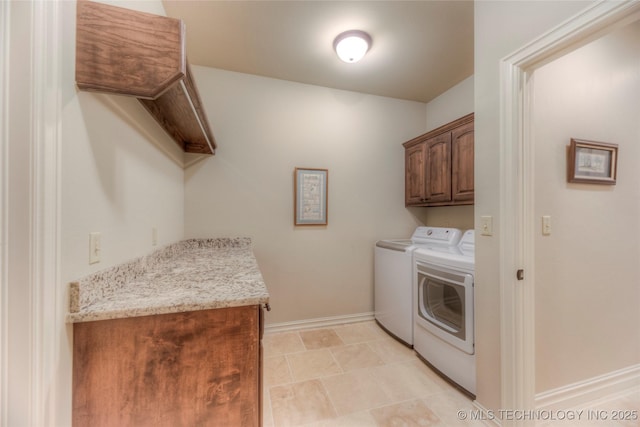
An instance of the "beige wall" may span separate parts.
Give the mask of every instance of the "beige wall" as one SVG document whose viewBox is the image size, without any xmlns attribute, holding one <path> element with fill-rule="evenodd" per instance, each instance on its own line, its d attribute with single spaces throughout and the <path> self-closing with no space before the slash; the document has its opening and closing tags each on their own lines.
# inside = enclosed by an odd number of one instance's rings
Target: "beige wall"
<svg viewBox="0 0 640 427">
<path fill-rule="evenodd" d="M 640 363 L 640 286 L 640 244 L 640 168 L 636 167 L 640 159 L 640 21 L 579 49 L 535 71 L 534 84 L 535 204 L 536 219 L 549 214 L 552 218 L 552 235 L 543 237 L 538 229 L 535 242 L 536 348 L 536 392 L 543 392 Z M 568 184 L 566 180 L 566 147 L 572 137 L 619 144 L 620 156 L 616 186 Z"/>
<path fill-rule="evenodd" d="M 472 75 L 451 88 L 428 103 L 426 109 L 426 129 L 429 131 L 448 123 L 470 113 L 474 112 L 474 76 Z"/>
<path fill-rule="evenodd" d="M 539 1 L 508 2 L 496 1 L 481 1 L 475 3 L 475 82 L 475 212 L 476 224 L 482 215 L 494 216 L 494 226 L 499 223 L 499 215 L 501 204 L 500 193 L 499 160 L 500 122 L 499 118 L 500 106 L 499 61 L 504 57 L 586 7 L 591 2 Z M 477 399 L 479 403 L 493 410 L 500 409 L 501 400 L 500 387 L 500 321 L 499 317 L 500 299 L 500 273 L 499 269 L 500 251 L 499 240 L 500 230 L 495 228 L 493 237 L 479 237 L 476 241 L 476 291 L 475 296 L 476 312 Z"/>
<path fill-rule="evenodd" d="M 401 143 L 424 132 L 425 104 L 331 89 L 201 67 L 192 67 L 219 146 L 215 156 L 189 168 L 185 176 L 185 232 L 187 237 L 226 236 L 250 236 L 253 240 L 254 252 L 270 292 L 272 310 L 266 317 L 267 324 L 373 312 L 373 246 L 377 239 L 408 237 L 420 222 L 404 208 L 404 152 Z M 295 167 L 329 169 L 328 227 L 293 227 L 293 172 Z"/>
</svg>

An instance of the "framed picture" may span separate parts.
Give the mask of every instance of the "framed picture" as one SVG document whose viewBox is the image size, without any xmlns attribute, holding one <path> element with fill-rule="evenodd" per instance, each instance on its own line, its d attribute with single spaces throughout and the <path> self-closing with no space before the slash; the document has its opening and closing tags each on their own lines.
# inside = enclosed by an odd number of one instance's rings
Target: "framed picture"
<svg viewBox="0 0 640 427">
<path fill-rule="evenodd" d="M 294 225 L 299 226 L 307 226 L 327 225 L 328 221 L 327 216 L 328 169 L 295 168 L 294 175 Z"/>
<path fill-rule="evenodd" d="M 618 149 L 618 145 L 614 144 L 599 142 L 576 139 L 572 138 L 569 149 L 568 162 L 568 181 L 572 183 L 586 183 L 610 185 L 616 185 L 616 180 Z"/>
</svg>

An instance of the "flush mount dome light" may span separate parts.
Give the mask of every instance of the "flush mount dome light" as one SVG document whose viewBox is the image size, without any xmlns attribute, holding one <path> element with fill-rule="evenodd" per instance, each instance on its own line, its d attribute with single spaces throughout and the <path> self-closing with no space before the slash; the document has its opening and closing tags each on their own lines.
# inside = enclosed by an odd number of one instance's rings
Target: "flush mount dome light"
<svg viewBox="0 0 640 427">
<path fill-rule="evenodd" d="M 335 39 L 333 45 L 338 57 L 343 61 L 349 63 L 354 63 L 360 60 L 366 53 L 371 45 L 372 39 L 366 32 L 358 30 L 350 30 L 339 34 Z"/>
</svg>

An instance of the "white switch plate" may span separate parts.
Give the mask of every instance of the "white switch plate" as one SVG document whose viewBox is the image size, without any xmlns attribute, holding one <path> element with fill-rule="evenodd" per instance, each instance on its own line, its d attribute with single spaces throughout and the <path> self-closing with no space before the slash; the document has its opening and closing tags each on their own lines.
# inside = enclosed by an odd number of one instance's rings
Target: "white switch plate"
<svg viewBox="0 0 640 427">
<path fill-rule="evenodd" d="M 492 216 L 481 216 L 480 219 L 480 234 L 486 236 L 492 236 L 493 234 Z"/>
<path fill-rule="evenodd" d="M 547 215 L 543 216 L 542 217 L 542 235 L 546 236 L 551 235 L 551 216 Z"/>
<path fill-rule="evenodd" d="M 101 232 L 92 232 L 89 236 L 90 249 L 89 260 L 89 264 L 92 264 L 100 262 L 101 252 Z"/>
<path fill-rule="evenodd" d="M 157 229 L 158 228 L 154 227 L 152 229 L 152 245 L 155 246 L 157 245 L 158 239 L 158 234 Z"/>
</svg>

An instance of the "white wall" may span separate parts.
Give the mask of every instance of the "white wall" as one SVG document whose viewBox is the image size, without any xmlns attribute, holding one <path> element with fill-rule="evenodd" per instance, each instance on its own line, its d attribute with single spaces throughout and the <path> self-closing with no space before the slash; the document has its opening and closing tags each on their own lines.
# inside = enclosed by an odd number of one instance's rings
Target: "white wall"
<svg viewBox="0 0 640 427">
<path fill-rule="evenodd" d="M 470 76 L 428 103 L 426 107 L 426 129 L 429 131 L 466 115 L 474 111 L 474 76 Z M 424 208 L 409 208 L 409 210 L 425 224 L 431 226 L 453 227 L 465 230 L 474 228 L 474 206 L 465 206 L 438 207 Z"/>
<path fill-rule="evenodd" d="M 30 185 L 30 99 L 23 94 L 31 92 L 31 57 L 20 53 L 30 45 L 32 37 L 30 25 L 31 16 L 29 3 L 13 3 L 0 5 L 8 16 L 8 26 L 2 28 L 3 48 L 10 42 L 8 51 L 2 53 L 8 56 L 3 73 L 8 82 L 3 79 L 3 92 L 7 97 L 3 101 L 3 156 L 2 160 L 3 226 L 1 239 L 3 244 L 2 275 L 2 329 L 0 333 L 2 340 L 2 360 L 1 373 L 3 406 L 0 421 L 4 425 L 25 424 L 30 411 L 30 382 L 24 379 L 29 378 L 31 367 L 29 329 L 33 321 L 29 313 L 31 298 L 29 286 L 30 270 Z"/>
<path fill-rule="evenodd" d="M 499 63 L 501 59 L 587 6 L 591 2 L 538 1 L 504 2 L 496 1 L 475 2 L 475 82 L 475 210 L 476 224 L 482 215 L 494 216 L 494 225 L 499 223 L 499 214 L 501 205 L 499 172 L 500 104 Z M 500 275 L 500 248 L 499 243 L 500 229 L 494 229 L 494 237 L 479 237 L 476 241 L 476 313 L 477 401 L 488 408 L 495 410 L 500 409 L 501 400 L 500 385 Z"/>
<path fill-rule="evenodd" d="M 535 244 L 536 346 L 536 391 L 541 392 L 608 373 L 640 363 L 640 286 L 640 244 L 640 169 L 637 165 L 640 159 L 640 20 L 534 71 L 534 82 L 535 207 L 536 218 L 551 214 L 553 230 L 549 237 L 537 232 Z M 572 137 L 619 144 L 619 168 L 616 186 L 568 184 L 566 178 L 566 147 Z"/>
<path fill-rule="evenodd" d="M 420 222 L 404 208 L 404 155 L 403 142 L 424 132 L 425 104 L 318 87 L 201 67 L 192 67 L 219 146 L 215 156 L 189 168 L 185 175 L 185 233 L 187 237 L 228 236 L 250 236 L 253 240 L 254 251 L 270 293 L 272 310 L 267 316 L 267 324 L 373 312 L 373 246 L 377 239 L 408 237 Z M 293 172 L 295 167 L 328 168 L 328 227 L 293 227 Z"/>
</svg>

